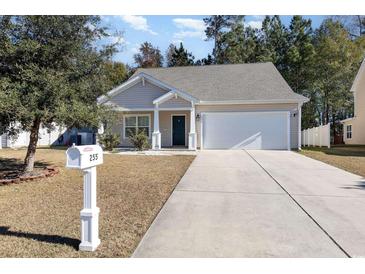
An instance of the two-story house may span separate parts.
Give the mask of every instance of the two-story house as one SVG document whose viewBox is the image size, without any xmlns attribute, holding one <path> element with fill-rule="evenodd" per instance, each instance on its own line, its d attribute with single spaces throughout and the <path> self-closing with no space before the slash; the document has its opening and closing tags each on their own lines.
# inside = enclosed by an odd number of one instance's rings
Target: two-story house
<svg viewBox="0 0 365 274">
<path fill-rule="evenodd" d="M 353 92 L 354 96 L 354 117 L 346 119 L 341 121 L 343 125 L 344 140 L 345 144 L 365 144 L 365 59 L 361 65 L 351 88 L 351 92 Z"/>
</svg>

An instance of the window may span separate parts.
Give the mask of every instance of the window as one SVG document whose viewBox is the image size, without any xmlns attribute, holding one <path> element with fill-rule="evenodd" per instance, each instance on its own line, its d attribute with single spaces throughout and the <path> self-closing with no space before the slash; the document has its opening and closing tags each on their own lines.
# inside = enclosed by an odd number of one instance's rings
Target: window
<svg viewBox="0 0 365 274">
<path fill-rule="evenodd" d="M 149 137 L 150 133 L 150 116 L 148 115 L 129 115 L 124 117 L 124 137 L 127 138 L 136 133 L 142 131 Z"/>
<path fill-rule="evenodd" d="M 346 135 L 347 139 L 351 139 L 352 137 L 352 125 L 347 125 L 346 130 Z"/>
</svg>

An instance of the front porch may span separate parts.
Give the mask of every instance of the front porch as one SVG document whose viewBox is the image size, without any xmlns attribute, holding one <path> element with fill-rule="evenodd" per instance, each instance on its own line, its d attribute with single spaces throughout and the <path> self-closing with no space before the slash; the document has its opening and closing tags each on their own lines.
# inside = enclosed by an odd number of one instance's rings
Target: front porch
<svg viewBox="0 0 365 274">
<path fill-rule="evenodd" d="M 197 150 L 197 142 L 195 105 L 199 100 L 184 92 L 175 89 L 157 80 L 146 75 L 139 76 L 110 93 L 118 93 L 110 100 L 106 97 L 99 100 L 99 103 L 104 103 L 112 107 L 119 115 L 117 122 L 113 121 L 112 128 L 112 132 L 120 134 L 120 147 L 131 147 L 130 136 L 143 130 L 148 137 L 152 150 L 160 150 L 166 148 Z"/>
<path fill-rule="evenodd" d="M 153 101 L 154 109 L 154 126 L 152 136 L 152 149 L 156 150 L 160 150 L 162 146 L 162 135 L 160 129 L 160 112 L 169 111 L 179 111 L 181 108 L 188 109 L 188 113 L 171 113 L 171 120 L 170 128 L 171 134 L 171 139 L 170 143 L 171 147 L 178 146 L 186 146 L 186 142 L 189 150 L 196 150 L 197 145 L 197 141 L 195 121 L 195 101 L 184 94 L 172 90 L 156 99 Z M 189 119 L 189 131 L 187 131 L 187 115 Z"/>
<path fill-rule="evenodd" d="M 183 149 L 187 148 L 190 150 L 195 150 L 196 148 L 195 116 L 194 111 L 190 111 L 190 113 L 186 111 L 167 111 L 155 110 L 153 115 L 154 123 L 153 121 L 152 143 L 151 147 L 155 150 L 160 150 L 166 148 Z"/>
</svg>

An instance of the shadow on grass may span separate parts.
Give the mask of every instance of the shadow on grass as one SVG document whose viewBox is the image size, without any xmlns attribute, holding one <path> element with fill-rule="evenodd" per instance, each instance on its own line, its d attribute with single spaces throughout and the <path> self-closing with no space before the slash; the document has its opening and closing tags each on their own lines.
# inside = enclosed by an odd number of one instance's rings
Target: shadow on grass
<svg viewBox="0 0 365 274">
<path fill-rule="evenodd" d="M 365 146 L 335 146 L 330 148 L 322 147 L 307 147 L 303 148 L 303 150 L 312 151 L 322 152 L 329 155 L 342 156 L 344 156 L 365 157 Z"/>
<path fill-rule="evenodd" d="M 0 157 L 0 171 L 5 170 L 15 170 L 24 168 L 24 161 L 16 158 L 6 158 Z M 34 166 L 37 168 L 43 168 L 47 166 L 52 165 L 48 162 L 40 161 L 36 161 Z"/>
<path fill-rule="evenodd" d="M 16 178 L 22 175 L 24 170 L 24 164 L 23 160 L 21 160 L 14 158 L 4 158 L 0 157 L 0 179 L 9 179 Z M 52 164 L 47 162 L 41 161 L 36 161 L 34 167 L 36 169 L 42 169 Z"/>
<path fill-rule="evenodd" d="M 0 226 L 0 235 L 10 236 L 15 237 L 21 238 L 32 239 L 40 242 L 44 242 L 54 244 L 67 245 L 72 247 L 77 250 L 78 250 L 79 244 L 80 244 L 80 240 L 68 237 L 61 236 L 57 235 L 49 235 L 39 234 L 24 232 L 10 231 L 9 228 L 10 227 Z"/>
<path fill-rule="evenodd" d="M 21 160 L 14 158 L 4 158 L 0 157 L 0 172 L 3 171 L 11 171 L 22 170 L 24 167 L 24 162 Z M 38 161 L 35 163 L 35 167 L 42 168 L 46 167 L 46 166 L 50 165 L 49 163 L 40 161 Z"/>
<path fill-rule="evenodd" d="M 42 147 L 38 149 L 51 150 L 66 150 L 70 147 L 68 146 L 62 146 L 56 145 L 58 146 L 54 146 Z"/>
</svg>

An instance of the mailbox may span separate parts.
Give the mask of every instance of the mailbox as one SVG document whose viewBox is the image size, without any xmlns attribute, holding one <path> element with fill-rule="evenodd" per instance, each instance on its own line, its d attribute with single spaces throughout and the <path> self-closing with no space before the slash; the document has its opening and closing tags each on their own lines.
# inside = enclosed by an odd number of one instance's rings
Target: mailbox
<svg viewBox="0 0 365 274">
<path fill-rule="evenodd" d="M 94 145 L 74 146 L 73 144 L 73 146 L 67 149 L 66 153 L 67 157 L 66 166 L 67 168 L 80 169 L 84 169 L 99 165 L 103 163 L 103 153 L 102 148 L 98 145 Z"/>
<path fill-rule="evenodd" d="M 76 146 L 74 145 L 66 150 L 67 157 L 66 164 L 66 168 L 81 169 L 84 174 L 84 206 L 80 213 L 81 227 L 81 242 L 78 248 L 83 251 L 94 251 L 100 243 L 98 228 L 99 209 L 96 205 L 97 199 L 97 187 L 96 183 L 97 179 L 96 166 L 103 163 L 103 151 L 99 145 L 92 145 Z"/>
</svg>

